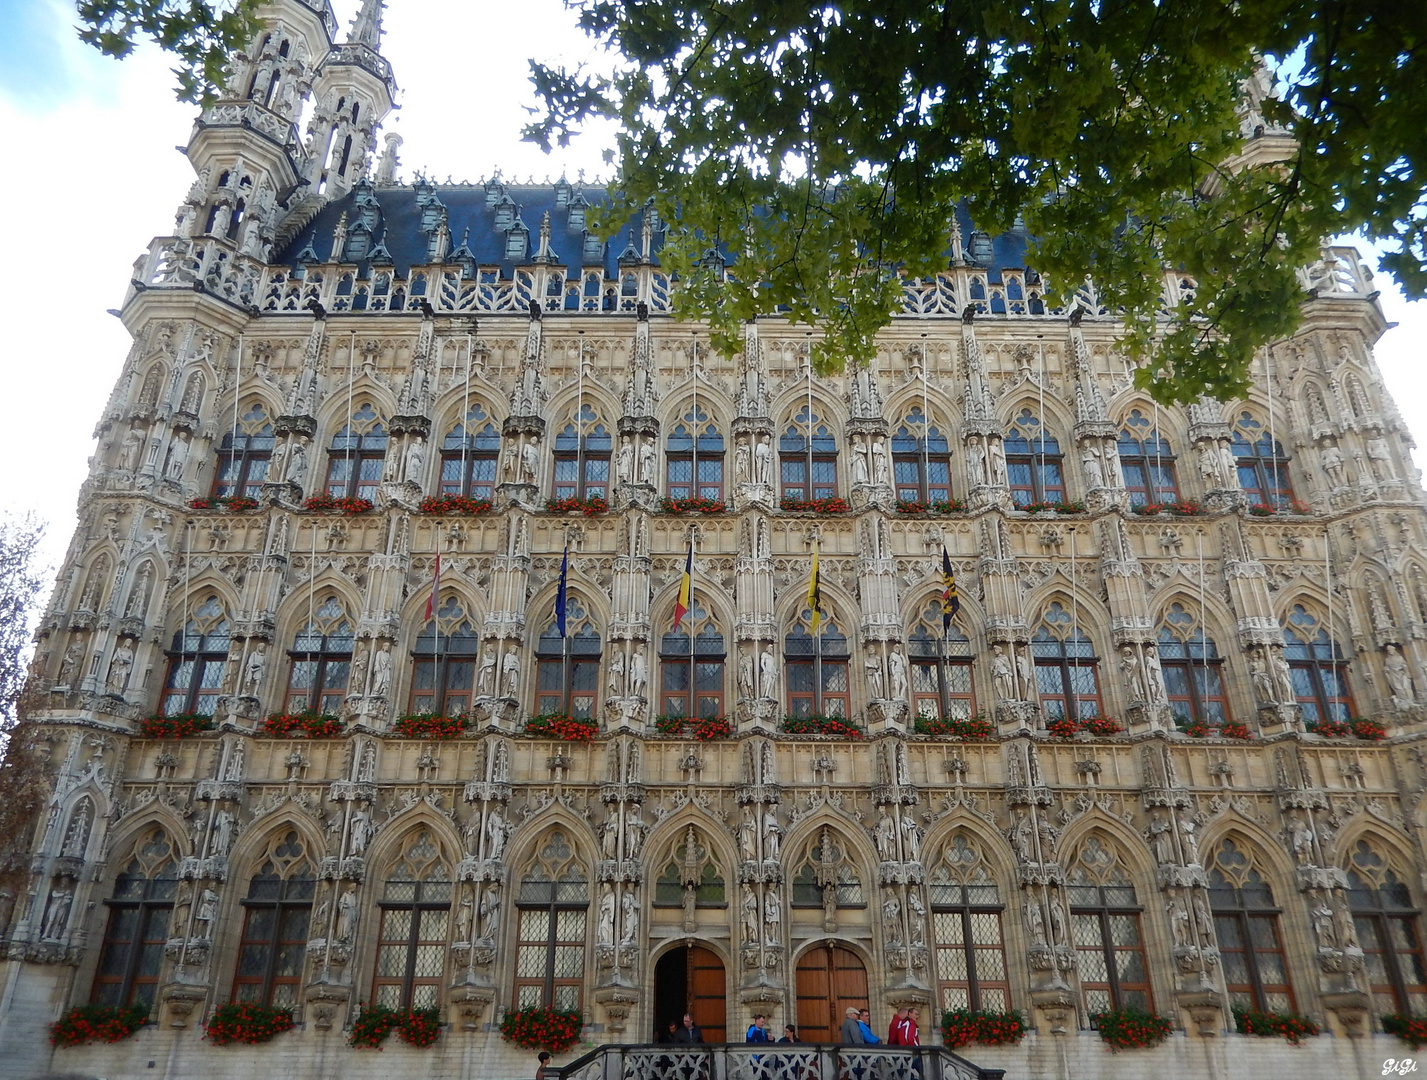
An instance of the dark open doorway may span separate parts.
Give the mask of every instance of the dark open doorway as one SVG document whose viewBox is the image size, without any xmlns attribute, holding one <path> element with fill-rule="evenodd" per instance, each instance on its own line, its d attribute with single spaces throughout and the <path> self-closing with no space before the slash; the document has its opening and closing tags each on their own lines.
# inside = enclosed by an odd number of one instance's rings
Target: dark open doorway
<svg viewBox="0 0 1427 1080">
<path fill-rule="evenodd" d="M 724 965 L 716 954 L 700 946 L 674 948 L 656 962 L 654 984 L 654 1041 L 662 1041 L 671 1023 L 681 1024 L 684 1012 L 692 1012 L 696 1026 L 701 1027 L 705 1043 L 726 1042 L 726 979 Z"/>
</svg>

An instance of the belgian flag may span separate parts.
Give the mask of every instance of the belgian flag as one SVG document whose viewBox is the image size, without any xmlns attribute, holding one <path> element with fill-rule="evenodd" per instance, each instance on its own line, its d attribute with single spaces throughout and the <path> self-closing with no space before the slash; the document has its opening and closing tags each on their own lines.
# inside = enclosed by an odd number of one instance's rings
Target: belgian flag
<svg viewBox="0 0 1427 1080">
<path fill-rule="evenodd" d="M 942 571 L 942 579 L 944 588 L 941 599 L 941 606 L 943 621 L 944 635 L 948 632 L 952 621 L 959 612 L 961 605 L 957 588 L 954 571 L 945 546 L 943 546 Z"/>
<path fill-rule="evenodd" d="M 675 605 L 672 632 L 677 634 L 683 618 L 689 610 L 691 605 L 692 565 L 694 545 L 691 537 L 685 567 L 683 572 Z"/>
</svg>

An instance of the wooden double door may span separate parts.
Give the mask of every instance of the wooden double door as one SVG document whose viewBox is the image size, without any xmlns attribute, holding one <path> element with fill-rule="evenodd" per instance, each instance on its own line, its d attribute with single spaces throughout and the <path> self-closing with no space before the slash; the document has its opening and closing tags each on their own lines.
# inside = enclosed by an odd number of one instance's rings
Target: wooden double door
<svg viewBox="0 0 1427 1080">
<path fill-rule="evenodd" d="M 653 1041 L 663 1041 L 671 1024 L 681 1024 L 684 1012 L 692 1013 L 696 1025 L 702 1029 L 705 1044 L 727 1042 L 726 1017 L 727 990 L 725 966 L 714 952 L 699 946 L 688 946 L 672 950 L 660 957 L 655 966 L 654 1028 Z"/>
<path fill-rule="evenodd" d="M 865 966 L 856 952 L 831 942 L 826 942 L 809 949 L 799 960 L 796 971 L 797 1017 L 799 1037 L 803 1042 L 836 1043 L 841 1041 L 841 1027 L 847 1007 L 868 1008 L 868 980 Z"/>
</svg>

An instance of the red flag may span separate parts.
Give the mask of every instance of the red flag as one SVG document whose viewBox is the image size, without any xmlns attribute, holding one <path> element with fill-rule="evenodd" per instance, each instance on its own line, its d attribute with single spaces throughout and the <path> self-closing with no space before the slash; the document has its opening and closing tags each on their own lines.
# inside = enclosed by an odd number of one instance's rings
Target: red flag
<svg viewBox="0 0 1427 1080">
<path fill-rule="evenodd" d="M 435 561 L 432 588 L 426 605 L 425 614 L 425 620 L 430 622 L 438 608 L 441 571 L 440 551 L 437 551 Z"/>
</svg>

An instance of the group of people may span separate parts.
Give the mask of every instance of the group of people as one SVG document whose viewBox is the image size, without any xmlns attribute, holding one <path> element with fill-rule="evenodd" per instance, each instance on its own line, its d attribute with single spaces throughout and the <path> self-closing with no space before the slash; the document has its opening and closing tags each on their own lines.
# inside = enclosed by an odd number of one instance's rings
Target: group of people
<svg viewBox="0 0 1427 1080">
<path fill-rule="evenodd" d="M 768 1017 L 763 1014 L 758 1014 L 753 1018 L 753 1022 L 746 1034 L 745 1043 L 767 1043 L 771 1042 L 784 1043 L 795 1043 L 800 1042 L 795 1026 L 791 1024 L 785 1025 L 783 1036 L 775 1041 L 772 1037 L 772 1033 L 768 1029 Z"/>
<path fill-rule="evenodd" d="M 883 1040 L 870 1027 L 870 1010 L 848 1006 L 841 1030 L 841 1042 L 845 1045 L 871 1045 L 882 1044 Z M 890 1024 L 885 1046 L 919 1046 L 919 1009 L 915 1007 L 903 1007 L 896 1012 Z"/>
</svg>

